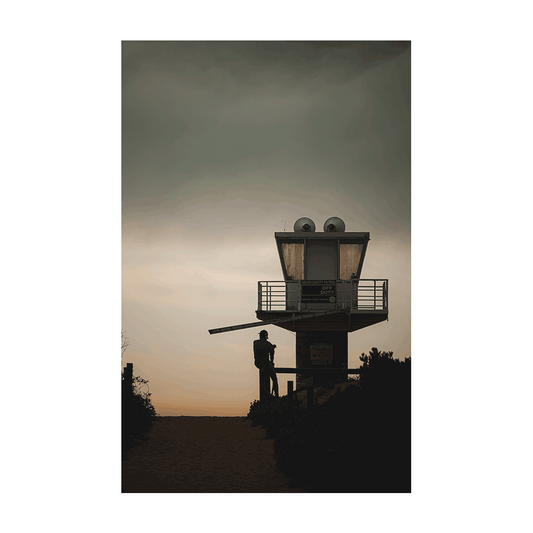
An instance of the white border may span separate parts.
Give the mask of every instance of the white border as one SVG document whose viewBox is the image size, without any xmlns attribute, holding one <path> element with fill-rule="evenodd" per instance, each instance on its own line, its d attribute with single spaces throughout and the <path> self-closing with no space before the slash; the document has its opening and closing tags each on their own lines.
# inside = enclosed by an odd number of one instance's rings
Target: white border
<svg viewBox="0 0 533 533">
<path fill-rule="evenodd" d="M 390 19 L 385 20 L 349 19 L 250 19 L 161 20 L 157 19 L 104 19 L 101 23 L 101 110 L 102 114 L 101 189 L 102 260 L 101 395 L 102 430 L 101 463 L 102 473 L 101 496 L 101 512 L 107 514 L 425 514 L 431 513 L 431 333 L 431 302 L 427 290 L 423 292 L 418 287 L 431 287 L 431 117 L 431 22 L 426 19 Z M 120 422 L 116 419 L 120 409 L 119 367 L 121 316 L 121 40 L 183 41 L 188 40 L 231 40 L 235 41 L 286 40 L 298 41 L 329 40 L 412 40 L 412 278 L 417 280 L 412 293 L 412 359 L 413 363 L 412 412 L 413 433 L 412 446 L 413 470 L 411 494 L 339 494 L 334 496 L 321 494 L 269 494 L 259 497 L 255 494 L 121 494 Z"/>
</svg>

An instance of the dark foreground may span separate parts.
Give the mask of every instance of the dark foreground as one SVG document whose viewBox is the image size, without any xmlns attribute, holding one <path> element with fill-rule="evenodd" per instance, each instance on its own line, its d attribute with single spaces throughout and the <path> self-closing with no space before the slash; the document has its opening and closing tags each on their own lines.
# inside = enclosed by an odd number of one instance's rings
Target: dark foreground
<svg viewBox="0 0 533 533">
<path fill-rule="evenodd" d="M 161 417 L 156 419 L 145 441 L 130 450 L 122 464 L 122 493 L 275 493 L 304 492 L 301 488 L 290 487 L 290 480 L 275 467 L 273 440 L 265 438 L 265 430 L 254 426 L 244 417 Z"/>
</svg>

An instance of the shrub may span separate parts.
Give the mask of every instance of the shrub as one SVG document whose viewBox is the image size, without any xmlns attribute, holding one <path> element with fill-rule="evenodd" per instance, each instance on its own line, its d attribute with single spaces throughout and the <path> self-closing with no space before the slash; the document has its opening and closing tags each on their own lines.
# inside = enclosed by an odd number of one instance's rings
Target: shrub
<svg viewBox="0 0 533 533">
<path fill-rule="evenodd" d="M 369 355 L 362 354 L 363 370 L 360 387 L 352 386 L 331 396 L 328 401 L 311 412 L 292 407 L 283 399 L 270 402 L 254 402 L 248 415 L 255 423 L 267 428 L 267 436 L 274 438 L 275 456 L 279 468 L 309 492 L 410 492 L 410 358 L 404 362 L 392 358 L 392 352 L 380 352 L 374 347 Z"/>
<path fill-rule="evenodd" d="M 143 391 L 143 386 L 147 385 L 148 381 L 136 376 L 133 379 L 133 387 L 130 387 L 124 377 L 124 371 L 122 374 L 122 451 L 127 452 L 151 427 L 154 419 L 157 415 L 154 407 L 151 402 L 151 393 Z"/>
</svg>

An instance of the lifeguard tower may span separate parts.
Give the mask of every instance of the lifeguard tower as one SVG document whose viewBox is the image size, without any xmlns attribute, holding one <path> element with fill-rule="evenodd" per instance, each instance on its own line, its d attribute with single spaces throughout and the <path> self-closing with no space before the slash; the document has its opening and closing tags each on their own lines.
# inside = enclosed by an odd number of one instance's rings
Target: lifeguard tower
<svg viewBox="0 0 533 533">
<path fill-rule="evenodd" d="M 295 373 L 297 387 L 347 379 L 348 374 L 358 372 L 348 368 L 348 333 L 361 329 L 388 319 L 388 279 L 361 279 L 361 272 L 370 236 L 368 232 L 346 232 L 344 222 L 338 217 L 329 218 L 324 224 L 322 232 L 317 232 L 313 220 L 304 217 L 296 221 L 292 232 L 275 232 L 275 237 L 284 279 L 280 281 L 258 281 L 257 322 L 210 330 L 211 334 L 272 324 L 296 333 L 296 368 L 276 368 L 276 373 Z"/>
</svg>

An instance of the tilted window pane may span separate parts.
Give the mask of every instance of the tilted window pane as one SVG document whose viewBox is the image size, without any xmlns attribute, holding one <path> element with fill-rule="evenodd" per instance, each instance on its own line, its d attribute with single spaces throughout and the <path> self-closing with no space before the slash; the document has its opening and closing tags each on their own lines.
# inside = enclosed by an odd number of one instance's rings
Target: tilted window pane
<svg viewBox="0 0 533 533">
<path fill-rule="evenodd" d="M 304 276 L 304 243 L 282 243 L 281 247 L 282 249 L 283 258 L 288 276 L 291 276 L 295 280 L 302 280 Z"/>
<path fill-rule="evenodd" d="M 351 279 L 352 275 L 357 273 L 359 267 L 363 246 L 362 244 L 340 244 L 340 279 L 345 280 Z"/>
</svg>

